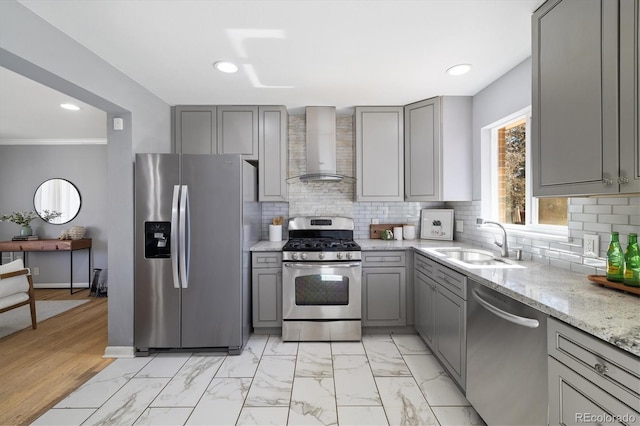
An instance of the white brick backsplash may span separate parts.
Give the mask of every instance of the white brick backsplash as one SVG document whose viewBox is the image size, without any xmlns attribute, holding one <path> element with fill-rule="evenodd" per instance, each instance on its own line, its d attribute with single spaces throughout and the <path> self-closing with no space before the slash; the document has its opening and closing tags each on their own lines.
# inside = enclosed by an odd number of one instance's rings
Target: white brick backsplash
<svg viewBox="0 0 640 426">
<path fill-rule="evenodd" d="M 524 257 L 540 263 L 549 264 L 583 273 L 603 273 L 603 271 L 583 264 L 582 249 L 583 237 L 585 233 L 596 234 L 600 236 L 600 246 L 598 251 L 599 257 L 605 257 L 609 242 L 611 231 L 619 231 L 621 246 L 626 247 L 628 234 L 632 232 L 640 233 L 640 208 L 638 208 L 640 197 L 606 197 L 594 198 L 570 198 L 568 207 L 569 215 L 569 233 L 571 245 L 531 238 L 509 236 L 509 243 L 511 247 L 521 246 Z M 470 202 L 445 202 L 445 208 L 454 208 L 455 220 L 464 220 L 464 233 L 455 232 L 455 239 L 494 251 L 498 250 L 493 244 L 492 230 L 478 228 L 475 221 L 480 216 L 481 204 L 480 200 Z"/>
<path fill-rule="evenodd" d="M 582 208 L 584 213 L 610 214 L 612 211 L 612 206 L 610 205 L 586 205 L 584 206 L 576 205 Z"/>
<path fill-rule="evenodd" d="M 586 231 L 607 232 L 607 233 L 611 232 L 611 224 L 586 222 L 583 226 L 583 229 Z"/>
<path fill-rule="evenodd" d="M 598 203 L 596 198 L 576 198 L 570 200 L 570 204 L 576 204 L 583 205 L 596 204 Z"/>
<path fill-rule="evenodd" d="M 570 214 L 570 219 L 571 221 L 590 222 L 597 222 L 598 218 L 597 214 L 587 214 L 581 213 L 583 214 Z"/>
<path fill-rule="evenodd" d="M 618 224 L 627 225 L 629 221 L 629 216 L 627 215 L 621 215 L 605 214 L 602 214 L 598 215 L 598 221 L 601 222 L 613 224 Z"/>
<path fill-rule="evenodd" d="M 293 181 L 289 183 L 289 203 L 262 203 L 262 239 L 268 239 L 268 226 L 274 217 L 284 216 L 283 237 L 288 235 L 287 222 L 289 217 L 312 215 L 326 215 L 352 217 L 355 223 L 354 235 L 356 239 L 368 238 L 371 219 L 378 219 L 379 223 L 404 223 L 417 225 L 417 234 L 419 238 L 420 210 L 424 208 L 454 208 L 454 220 L 463 220 L 464 232 L 460 232 L 454 226 L 454 239 L 467 242 L 473 245 L 496 252 L 492 228 L 480 229 L 476 224 L 476 218 L 481 216 L 481 201 L 436 203 L 398 202 L 354 202 L 354 181 L 348 179 L 339 183 L 315 182 L 305 183 Z M 640 233 L 640 197 L 596 197 L 570 198 L 568 208 L 570 241 L 578 246 L 559 245 L 541 238 L 533 239 L 509 235 L 510 247 L 521 247 L 525 259 L 583 273 L 604 273 L 600 269 L 582 264 L 582 242 L 584 233 L 598 234 L 600 238 L 599 256 L 606 256 L 611 231 L 619 231 L 621 246 L 626 247 L 628 233 Z M 306 173 L 306 120 L 304 115 L 289 115 L 289 178 Z M 336 119 L 337 144 L 336 148 L 337 174 L 354 177 L 353 117 L 338 115 Z"/>
<path fill-rule="evenodd" d="M 612 213 L 615 214 L 619 214 L 633 216 L 640 216 L 640 207 L 637 205 L 616 205 L 611 207 L 613 207 Z"/>
<path fill-rule="evenodd" d="M 614 197 L 603 197 L 599 198 L 596 198 L 598 204 L 603 205 L 628 205 L 629 203 L 629 198 L 625 197 L 618 198 Z"/>
<path fill-rule="evenodd" d="M 563 269 L 570 270 L 571 268 L 571 264 L 572 263 L 561 260 L 555 259 L 549 259 L 549 264 L 552 266 L 557 267 Z"/>
</svg>

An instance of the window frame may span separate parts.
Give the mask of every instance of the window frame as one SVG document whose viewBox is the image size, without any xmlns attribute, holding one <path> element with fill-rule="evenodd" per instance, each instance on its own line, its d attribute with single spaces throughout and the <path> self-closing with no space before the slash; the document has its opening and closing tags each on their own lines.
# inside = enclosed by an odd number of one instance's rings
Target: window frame
<svg viewBox="0 0 640 426">
<path fill-rule="evenodd" d="M 482 167 L 481 178 L 481 211 L 482 217 L 488 220 L 499 220 L 498 205 L 498 130 L 513 122 L 523 118 L 526 120 L 526 133 L 527 137 L 526 154 L 526 175 L 525 210 L 532 213 L 526 215 L 526 221 L 525 225 L 502 223 L 506 230 L 513 234 L 518 234 L 531 237 L 539 237 L 556 240 L 568 241 L 569 233 L 569 226 L 537 224 L 538 212 L 538 198 L 532 196 L 532 189 L 533 181 L 532 177 L 531 142 L 531 106 L 528 106 L 488 125 L 481 129 L 481 157 L 482 165 L 489 164 L 488 168 Z"/>
</svg>

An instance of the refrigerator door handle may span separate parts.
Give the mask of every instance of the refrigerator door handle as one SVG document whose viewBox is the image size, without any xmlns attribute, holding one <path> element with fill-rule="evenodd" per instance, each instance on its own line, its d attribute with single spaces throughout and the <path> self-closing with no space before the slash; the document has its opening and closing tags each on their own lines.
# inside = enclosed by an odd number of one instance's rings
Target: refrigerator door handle
<svg viewBox="0 0 640 426">
<path fill-rule="evenodd" d="M 180 279 L 178 270 L 179 240 L 178 230 L 179 222 L 179 209 L 180 189 L 180 185 L 174 185 L 172 202 L 171 221 L 171 232 L 170 243 L 171 247 L 170 252 L 172 270 L 173 282 L 174 288 L 180 288 Z"/>
<path fill-rule="evenodd" d="M 190 215 L 189 206 L 188 185 L 182 185 L 180 201 L 180 247 L 181 247 L 179 260 L 181 265 L 179 265 L 181 288 L 188 288 L 190 260 Z"/>
</svg>

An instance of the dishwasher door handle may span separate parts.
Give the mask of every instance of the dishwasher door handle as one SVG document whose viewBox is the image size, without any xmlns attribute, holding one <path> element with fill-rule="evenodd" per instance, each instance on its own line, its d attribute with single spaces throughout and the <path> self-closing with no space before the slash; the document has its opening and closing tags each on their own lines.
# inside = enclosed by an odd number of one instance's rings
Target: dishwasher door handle
<svg viewBox="0 0 640 426">
<path fill-rule="evenodd" d="M 476 288 L 472 290 L 472 295 L 477 302 L 483 307 L 495 315 L 517 325 L 522 326 L 529 328 L 537 328 L 539 325 L 539 321 L 535 319 L 528 318 L 515 315 L 498 308 L 480 297 L 480 296 Z"/>
</svg>

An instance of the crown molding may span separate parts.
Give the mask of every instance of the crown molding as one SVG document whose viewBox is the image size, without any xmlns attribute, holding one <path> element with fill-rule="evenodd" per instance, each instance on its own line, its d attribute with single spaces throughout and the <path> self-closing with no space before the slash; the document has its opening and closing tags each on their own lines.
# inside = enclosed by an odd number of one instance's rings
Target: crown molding
<svg viewBox="0 0 640 426">
<path fill-rule="evenodd" d="M 0 145 L 100 145 L 107 144 L 107 138 L 83 138 L 81 139 L 0 139 Z"/>
</svg>

